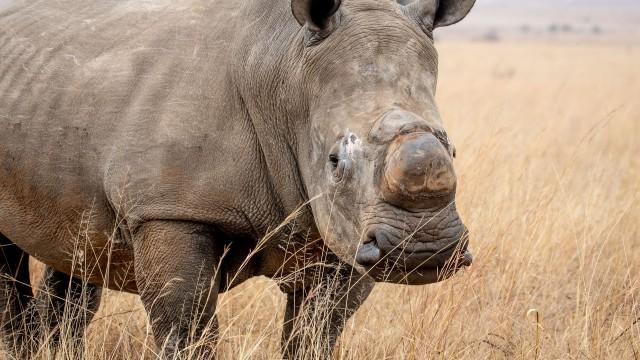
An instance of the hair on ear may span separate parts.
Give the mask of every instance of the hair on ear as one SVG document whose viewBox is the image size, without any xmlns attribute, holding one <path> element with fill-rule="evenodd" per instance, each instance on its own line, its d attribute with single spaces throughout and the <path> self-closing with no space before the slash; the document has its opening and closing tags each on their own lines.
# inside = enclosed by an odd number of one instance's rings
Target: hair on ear
<svg viewBox="0 0 640 360">
<path fill-rule="evenodd" d="M 304 26 L 306 24 L 311 31 L 318 31 L 326 29 L 329 25 L 333 16 L 336 14 L 341 4 L 341 0 L 292 0 L 291 5 L 292 12 L 299 24 Z"/>
<path fill-rule="evenodd" d="M 439 0 L 437 10 L 435 14 L 434 24 L 434 28 L 452 25 L 460 21 L 466 17 L 475 4 L 475 0 Z"/>
<path fill-rule="evenodd" d="M 396 0 L 401 5 L 403 5 L 407 12 L 420 19 L 426 24 L 431 24 L 434 29 L 440 27 L 451 25 L 456 23 L 463 19 L 470 11 L 475 4 L 475 0 Z"/>
</svg>

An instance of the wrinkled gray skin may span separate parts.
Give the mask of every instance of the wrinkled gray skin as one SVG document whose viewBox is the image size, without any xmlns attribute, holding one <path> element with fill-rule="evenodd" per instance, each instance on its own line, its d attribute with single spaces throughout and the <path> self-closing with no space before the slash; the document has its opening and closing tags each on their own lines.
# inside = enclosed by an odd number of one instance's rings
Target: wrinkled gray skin
<svg viewBox="0 0 640 360">
<path fill-rule="evenodd" d="M 456 183 L 452 165 L 454 151 L 442 126 L 434 98 L 437 76 L 437 56 L 431 36 L 432 29 L 460 21 L 472 7 L 474 0 L 418 0 L 406 5 L 389 0 L 306 0 L 240 1 L 158 0 L 0 1 L 0 222 L 3 328 L 18 351 L 25 347 L 20 323 L 44 318 L 53 330 L 65 306 L 55 299 L 88 296 L 83 305 L 90 310 L 74 328 L 79 337 L 99 302 L 99 286 L 140 294 L 151 321 L 157 343 L 168 356 L 211 334 L 201 332 L 207 324 L 213 325 L 216 295 L 253 276 L 277 277 L 288 298 L 283 336 L 283 355 L 292 358 L 312 347 L 328 355 L 346 320 L 367 297 L 375 280 L 420 285 L 441 280 L 472 260 L 466 249 L 466 230 L 454 207 Z M 310 341 L 303 327 L 320 298 L 333 302 L 321 340 Z M 42 302 L 44 291 L 35 296 L 28 284 L 28 255 L 50 266 L 43 285 L 57 296 Z M 301 213 L 285 226 L 277 227 L 298 208 Z M 313 289 L 324 290 L 325 296 L 308 296 Z M 195 350 L 207 357 L 208 345 Z M 257 243 L 271 230 L 266 242 Z"/>
</svg>

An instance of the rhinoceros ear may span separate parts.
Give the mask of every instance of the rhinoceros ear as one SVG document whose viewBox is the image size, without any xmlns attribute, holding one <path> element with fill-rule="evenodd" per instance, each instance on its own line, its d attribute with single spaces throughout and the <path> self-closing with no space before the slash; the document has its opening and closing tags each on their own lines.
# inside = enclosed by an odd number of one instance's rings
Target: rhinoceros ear
<svg viewBox="0 0 640 360">
<path fill-rule="evenodd" d="M 307 24 L 308 28 L 313 31 L 318 31 L 325 30 L 331 23 L 332 18 L 339 8 L 342 0 L 292 0 L 291 3 L 292 12 L 297 21 L 302 25 Z"/>
<path fill-rule="evenodd" d="M 470 11 L 475 4 L 475 0 L 416 0 L 411 2 L 407 0 L 397 0 L 402 5 L 406 4 L 405 8 L 408 13 L 419 18 L 427 24 L 432 24 L 434 29 L 440 27 L 451 25 L 456 23 L 463 19 Z"/>
</svg>

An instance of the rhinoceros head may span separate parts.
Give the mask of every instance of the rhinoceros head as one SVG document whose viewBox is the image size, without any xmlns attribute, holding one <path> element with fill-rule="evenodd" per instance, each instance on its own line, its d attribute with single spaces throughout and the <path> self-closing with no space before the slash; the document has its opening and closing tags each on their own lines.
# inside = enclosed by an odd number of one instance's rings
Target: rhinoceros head
<svg viewBox="0 0 640 360">
<path fill-rule="evenodd" d="M 462 266 L 470 264 L 471 256 L 467 249 L 467 232 L 455 207 L 456 177 L 453 166 L 455 151 L 444 128 L 434 99 L 437 79 L 437 54 L 433 44 L 432 32 L 435 28 L 452 24 L 462 19 L 474 5 L 474 0 L 418 0 L 401 3 L 391 0 L 322 0 L 293 0 L 292 12 L 305 31 L 303 56 L 311 138 L 303 151 L 311 166 L 302 172 L 309 196 L 321 195 L 311 202 L 316 225 L 327 246 L 341 258 L 380 281 L 420 284 L 435 282 L 445 278 Z"/>
</svg>

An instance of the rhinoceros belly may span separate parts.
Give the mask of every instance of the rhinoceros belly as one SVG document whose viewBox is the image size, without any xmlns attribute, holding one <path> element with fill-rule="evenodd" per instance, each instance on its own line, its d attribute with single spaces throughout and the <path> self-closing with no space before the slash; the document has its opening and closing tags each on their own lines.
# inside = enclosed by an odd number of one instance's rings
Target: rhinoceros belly
<svg viewBox="0 0 640 360">
<path fill-rule="evenodd" d="M 130 244 L 122 237 L 118 222 L 118 217 L 114 215 L 96 183 L 88 177 L 75 175 L 61 162 L 56 170 L 50 161 L 52 157 L 33 149 L 33 158 L 29 151 L 13 146 L 12 152 L 0 145 L 0 220 L 0 232 L 32 256 L 55 269 L 81 277 L 86 277 L 90 282 L 113 288 L 135 291 L 132 263 L 132 250 Z"/>
</svg>

